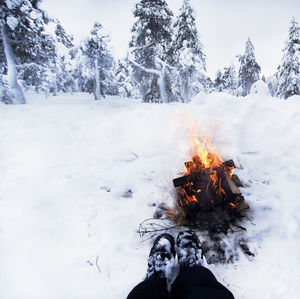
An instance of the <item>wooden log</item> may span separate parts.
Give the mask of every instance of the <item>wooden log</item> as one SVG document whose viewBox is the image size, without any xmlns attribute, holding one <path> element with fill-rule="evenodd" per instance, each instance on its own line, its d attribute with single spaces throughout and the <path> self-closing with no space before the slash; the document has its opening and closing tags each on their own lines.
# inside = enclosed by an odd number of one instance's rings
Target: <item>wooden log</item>
<svg viewBox="0 0 300 299">
<path fill-rule="evenodd" d="M 232 168 L 236 168 L 236 167 L 233 160 L 232 159 L 227 161 L 226 161 L 221 164 L 224 165 L 226 167 Z"/>
<path fill-rule="evenodd" d="M 225 178 L 231 193 L 233 194 L 231 195 L 239 196 L 237 195 L 242 195 L 242 193 L 241 192 L 232 179 L 231 179 L 229 174 L 228 171 L 225 171 Z"/>
<path fill-rule="evenodd" d="M 242 196 L 240 196 L 240 202 L 237 203 L 236 206 L 235 212 L 238 213 L 240 213 L 244 211 L 249 209 L 250 208 L 249 206 L 244 199 L 244 197 Z"/>
<path fill-rule="evenodd" d="M 198 155 L 196 155 L 192 157 L 193 162 L 197 170 L 201 170 L 200 169 L 205 167 L 200 158 Z"/>
<path fill-rule="evenodd" d="M 231 179 L 233 180 L 237 187 L 244 187 L 238 176 L 234 174 L 232 174 Z"/>
<path fill-rule="evenodd" d="M 188 161 L 184 163 L 186 168 L 189 173 L 191 171 L 189 170 L 195 167 L 195 166 L 193 161 Z"/>
<path fill-rule="evenodd" d="M 191 174 L 190 174 L 177 178 L 173 179 L 174 188 L 175 187 L 179 187 L 187 184 L 193 181 L 193 175 Z"/>
</svg>

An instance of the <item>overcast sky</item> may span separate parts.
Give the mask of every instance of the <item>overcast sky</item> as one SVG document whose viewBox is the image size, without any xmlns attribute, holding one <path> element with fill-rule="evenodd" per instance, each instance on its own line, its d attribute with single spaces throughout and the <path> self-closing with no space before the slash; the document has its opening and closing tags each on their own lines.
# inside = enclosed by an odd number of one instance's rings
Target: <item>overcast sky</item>
<svg viewBox="0 0 300 299">
<path fill-rule="evenodd" d="M 268 76 L 274 73 L 282 57 L 282 50 L 288 35 L 288 29 L 291 18 L 295 17 L 300 23 L 300 0 L 191 0 L 192 5 L 196 12 L 198 29 L 207 59 L 207 65 L 208 75 L 214 77 L 217 70 L 229 65 L 234 61 L 237 54 L 243 54 L 246 40 L 249 36 L 254 44 L 257 61 L 262 66 L 262 73 Z M 111 36 L 111 42 L 116 59 L 125 56 L 130 38 L 130 31 L 134 20 L 132 11 L 137 0 L 42 0 L 42 6 L 51 16 L 59 19 L 69 34 L 73 34 L 77 40 L 84 38 L 90 31 L 95 21 L 102 23 Z M 176 16 L 183 0 L 168 0 L 167 3 Z"/>
</svg>

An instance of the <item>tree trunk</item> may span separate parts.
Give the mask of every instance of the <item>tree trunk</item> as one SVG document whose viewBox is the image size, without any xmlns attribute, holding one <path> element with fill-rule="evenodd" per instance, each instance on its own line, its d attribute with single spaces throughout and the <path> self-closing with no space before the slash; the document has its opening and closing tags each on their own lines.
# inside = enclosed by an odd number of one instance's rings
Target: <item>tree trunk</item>
<svg viewBox="0 0 300 299">
<path fill-rule="evenodd" d="M 190 85 L 188 72 L 184 72 L 185 81 L 184 84 L 184 102 L 189 102 L 190 100 L 189 95 L 189 91 Z"/>
<path fill-rule="evenodd" d="M 159 64 L 161 65 L 160 75 L 159 73 L 157 83 L 158 84 L 160 95 L 160 103 L 161 101 L 163 103 L 168 102 L 167 97 L 165 78 L 166 74 L 165 69 L 165 65 L 159 62 L 155 62 L 157 68 L 159 68 Z"/>
<path fill-rule="evenodd" d="M 100 100 L 101 98 L 100 80 L 100 73 L 99 69 L 98 60 L 96 57 L 95 64 L 95 90 L 94 94 L 95 100 Z"/>
<path fill-rule="evenodd" d="M 5 29 L 5 25 L 3 25 L 1 29 L 2 37 L 6 59 L 7 60 L 8 74 L 7 72 L 8 78 L 9 86 L 14 96 L 14 98 L 13 102 L 16 104 L 25 104 L 26 102 L 23 92 L 17 80 L 17 74 L 18 76 L 16 65 L 14 54 L 12 50 L 12 48 L 8 40 L 7 34 Z"/>
</svg>

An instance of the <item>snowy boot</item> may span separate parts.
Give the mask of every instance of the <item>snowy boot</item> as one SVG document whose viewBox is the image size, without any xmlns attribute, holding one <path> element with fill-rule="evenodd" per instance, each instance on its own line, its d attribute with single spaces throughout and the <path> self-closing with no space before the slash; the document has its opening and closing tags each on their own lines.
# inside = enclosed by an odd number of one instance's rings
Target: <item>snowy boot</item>
<svg viewBox="0 0 300 299">
<path fill-rule="evenodd" d="M 155 240 L 151 249 L 148 260 L 148 267 L 147 271 L 146 278 L 147 279 L 154 277 L 159 278 L 165 278 L 168 280 L 170 276 L 170 273 L 172 270 L 176 253 L 175 250 L 175 242 L 173 237 L 169 234 L 165 233 L 158 236 Z"/>
<path fill-rule="evenodd" d="M 202 252 L 201 245 L 200 241 L 195 232 L 191 231 L 181 231 L 178 235 L 176 240 L 177 250 L 178 261 L 180 265 L 180 266 L 184 267 L 203 266 L 203 257 Z"/>
</svg>

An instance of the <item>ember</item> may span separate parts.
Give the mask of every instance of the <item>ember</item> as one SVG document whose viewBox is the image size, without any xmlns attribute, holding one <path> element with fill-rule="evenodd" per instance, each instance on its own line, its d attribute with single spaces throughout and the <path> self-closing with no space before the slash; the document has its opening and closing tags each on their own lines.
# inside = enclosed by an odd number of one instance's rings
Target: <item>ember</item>
<svg viewBox="0 0 300 299">
<path fill-rule="evenodd" d="M 173 180 L 174 186 L 178 188 L 178 201 L 182 224 L 196 225 L 211 230 L 219 231 L 222 226 L 221 231 L 226 232 L 230 223 L 238 215 L 249 207 L 245 202 L 241 192 L 238 187 L 242 186 L 240 181 L 236 175 L 232 175 L 235 167 L 233 160 L 224 162 L 219 154 L 211 142 L 211 135 L 207 135 L 201 138 L 202 142 L 199 139 L 196 130 L 193 130 L 192 136 L 192 157 L 191 161 L 185 162 L 186 171 L 183 176 Z"/>
</svg>

